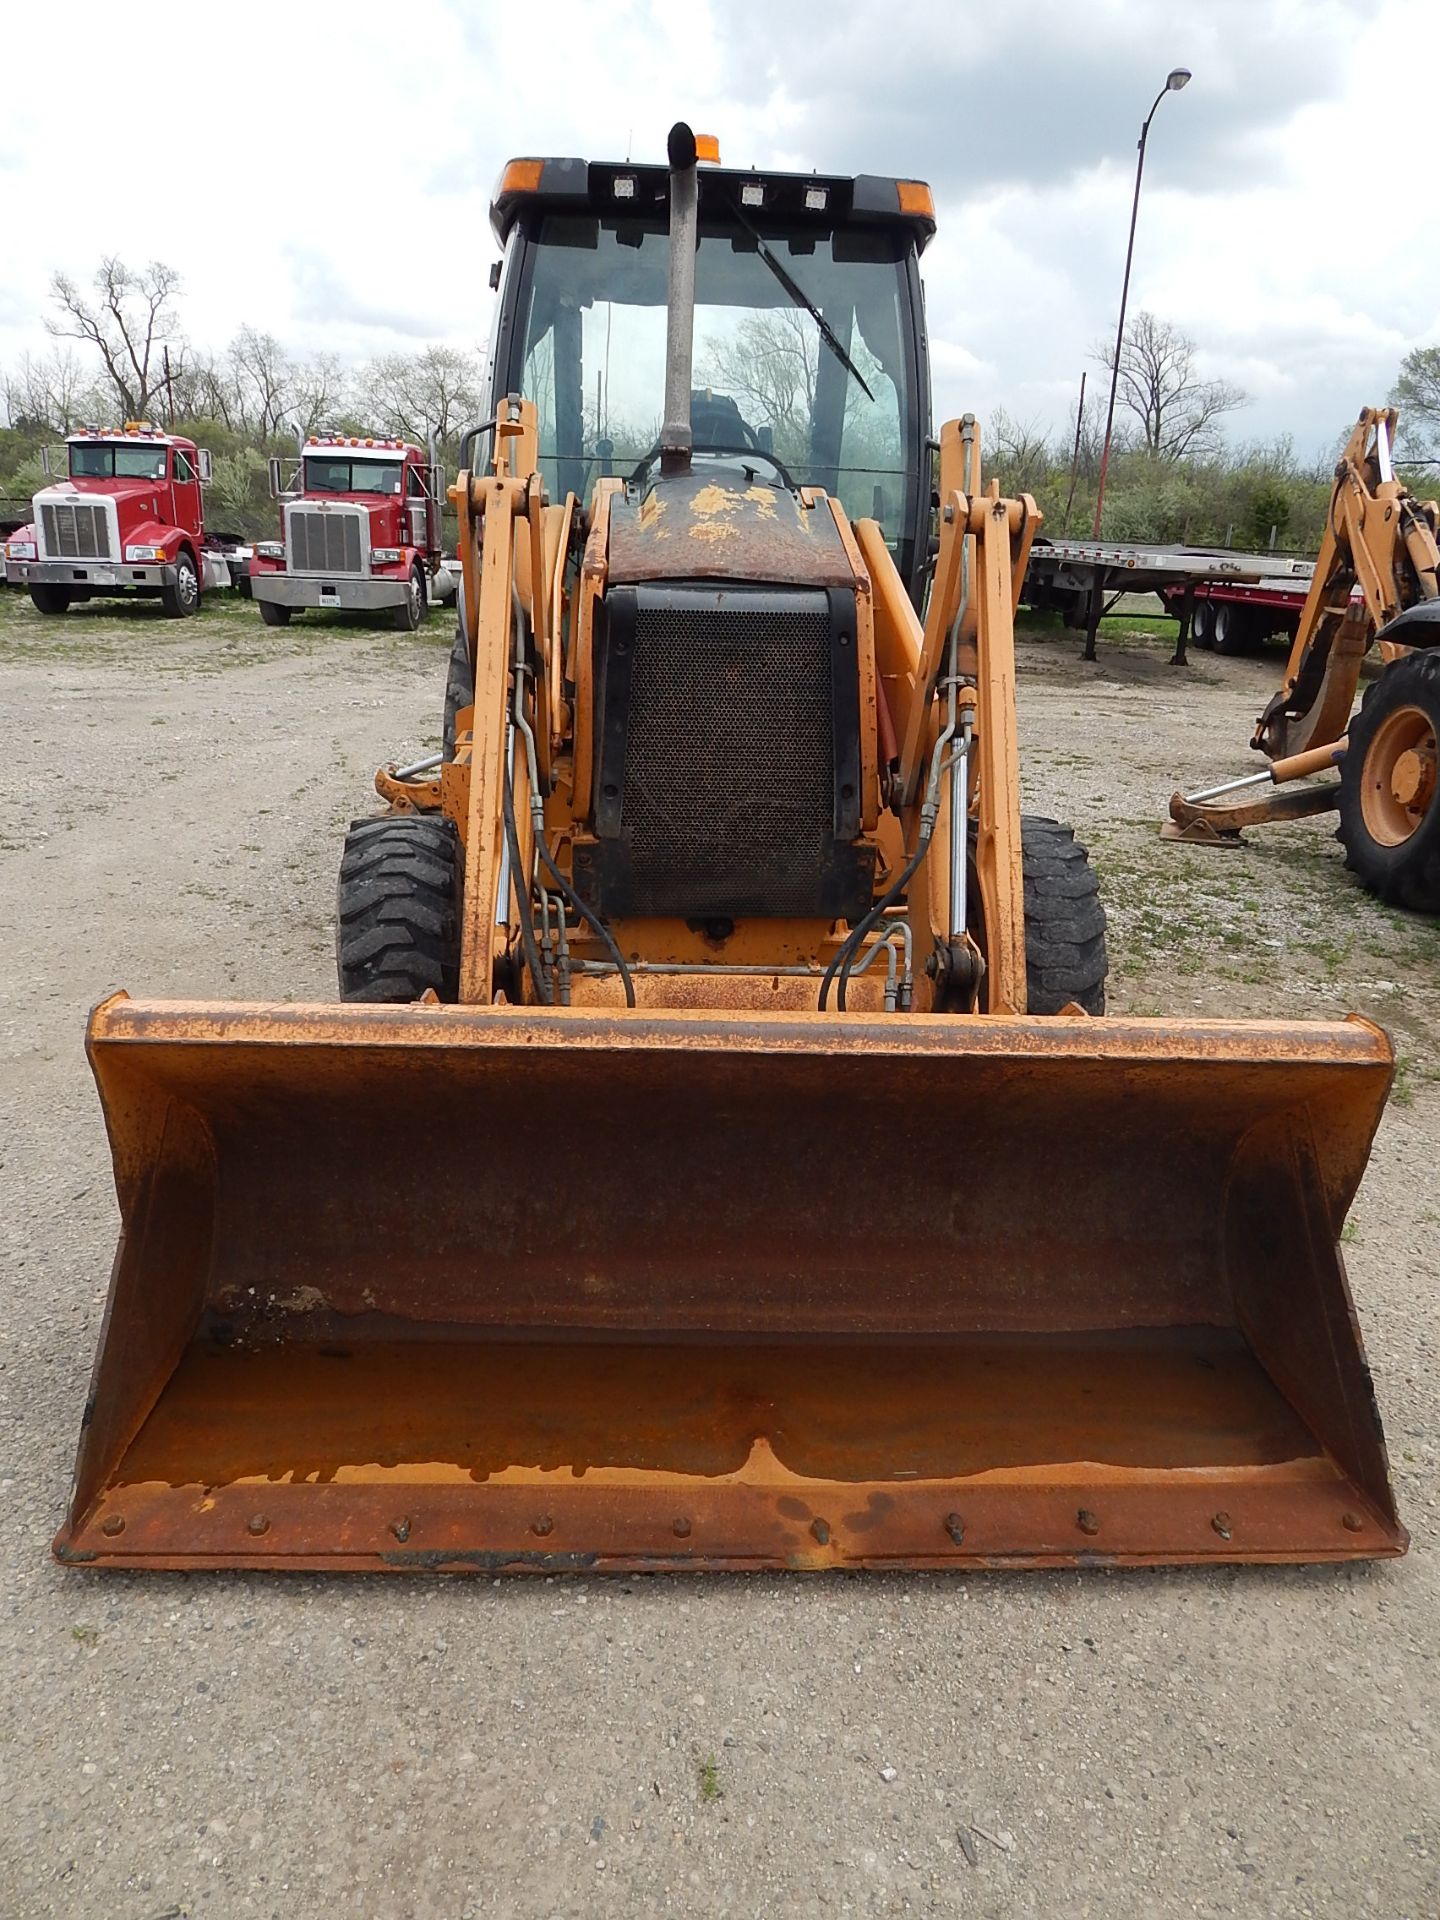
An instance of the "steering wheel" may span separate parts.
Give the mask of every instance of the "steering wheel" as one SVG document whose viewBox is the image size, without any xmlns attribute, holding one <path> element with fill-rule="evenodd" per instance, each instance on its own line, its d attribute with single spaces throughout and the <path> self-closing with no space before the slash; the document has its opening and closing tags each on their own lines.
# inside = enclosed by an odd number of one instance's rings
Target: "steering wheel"
<svg viewBox="0 0 1440 1920">
<path fill-rule="evenodd" d="M 738 457 L 744 464 L 754 460 L 766 463 L 778 474 L 784 486 L 791 492 L 798 492 L 798 486 L 786 465 L 773 453 L 763 451 L 756 446 L 697 441 L 693 442 L 691 450 L 693 454 L 728 455 Z M 626 478 L 627 488 L 635 488 L 661 455 L 661 445 L 657 441 Z"/>
</svg>

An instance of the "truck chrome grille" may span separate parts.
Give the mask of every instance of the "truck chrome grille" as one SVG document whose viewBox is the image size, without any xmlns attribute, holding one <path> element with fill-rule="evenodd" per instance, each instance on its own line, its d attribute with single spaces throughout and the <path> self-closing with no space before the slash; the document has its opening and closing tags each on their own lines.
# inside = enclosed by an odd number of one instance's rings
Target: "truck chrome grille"
<svg viewBox="0 0 1440 1920">
<path fill-rule="evenodd" d="M 79 504 L 61 503 L 43 503 L 41 508 L 44 555 L 50 559 L 108 560 L 113 557 L 110 539 L 108 518 L 104 504 L 96 502 Z"/>
<path fill-rule="evenodd" d="M 365 544 L 362 538 L 362 519 L 358 513 L 325 511 L 295 508 L 288 515 L 289 565 L 292 571 L 340 574 L 360 574 L 364 568 Z"/>
</svg>

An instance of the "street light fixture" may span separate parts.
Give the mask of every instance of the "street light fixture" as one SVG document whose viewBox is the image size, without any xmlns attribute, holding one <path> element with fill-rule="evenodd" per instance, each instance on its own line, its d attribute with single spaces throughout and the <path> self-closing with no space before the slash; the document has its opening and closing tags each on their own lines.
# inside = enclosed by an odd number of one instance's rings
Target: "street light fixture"
<svg viewBox="0 0 1440 1920">
<path fill-rule="evenodd" d="M 1112 442 L 1113 418 L 1115 409 L 1140 192 L 1148 132 L 1158 106 L 1168 92 L 1178 92 L 1188 84 L 1192 76 L 1190 69 L 1178 67 L 1171 70 L 1142 125 L 1139 139 L 1135 184 L 1107 412 L 1093 529 L 1095 540 L 1100 536 L 1105 487 Z"/>
</svg>

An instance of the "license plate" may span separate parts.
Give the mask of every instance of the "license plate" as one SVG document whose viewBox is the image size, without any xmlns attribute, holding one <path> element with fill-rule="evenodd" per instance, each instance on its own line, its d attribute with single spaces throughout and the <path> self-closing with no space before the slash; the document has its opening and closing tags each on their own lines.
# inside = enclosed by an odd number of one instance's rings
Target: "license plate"
<svg viewBox="0 0 1440 1920">
<path fill-rule="evenodd" d="M 319 593 L 319 606 L 324 607 L 339 608 L 341 603 L 338 590 L 322 588 Z"/>
</svg>

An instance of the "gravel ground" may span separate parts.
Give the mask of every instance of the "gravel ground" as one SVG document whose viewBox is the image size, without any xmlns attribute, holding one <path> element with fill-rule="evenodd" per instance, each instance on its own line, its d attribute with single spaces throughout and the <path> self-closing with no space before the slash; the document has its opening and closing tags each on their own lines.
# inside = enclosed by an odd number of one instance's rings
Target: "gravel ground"
<svg viewBox="0 0 1440 1920">
<path fill-rule="evenodd" d="M 1094 668 L 1056 631 L 1023 639 L 1020 684 L 1028 802 L 1073 819 L 1094 851 L 1112 912 L 1113 1006 L 1148 1012 L 1372 1012 L 1396 1031 L 1404 1065 L 1346 1245 L 1413 1551 L 1379 1567 L 907 1577 L 483 1580 L 77 1574 L 51 1564 L 116 1227 L 103 1128 L 81 1048 L 86 1006 L 115 984 L 173 996 L 329 997 L 334 866 L 345 823 L 366 810 L 373 765 L 435 742 L 448 620 L 412 637 L 313 624 L 271 634 L 241 605 L 183 624 L 89 608 L 43 623 L 12 596 L 0 611 L 0 709 L 7 719 L 0 816 L 0 1181 L 0 1592 L 0 1916 L 116 1919 L 532 1916 L 813 1914 L 1431 1916 L 1440 1911 L 1435 1248 L 1440 931 L 1381 909 L 1352 886 L 1324 822 L 1297 825 L 1230 854 L 1161 846 L 1154 828 L 1171 785 L 1248 769 L 1244 743 L 1278 663 L 1205 657 L 1188 673 L 1168 668 L 1169 636 L 1111 631 Z"/>
</svg>

